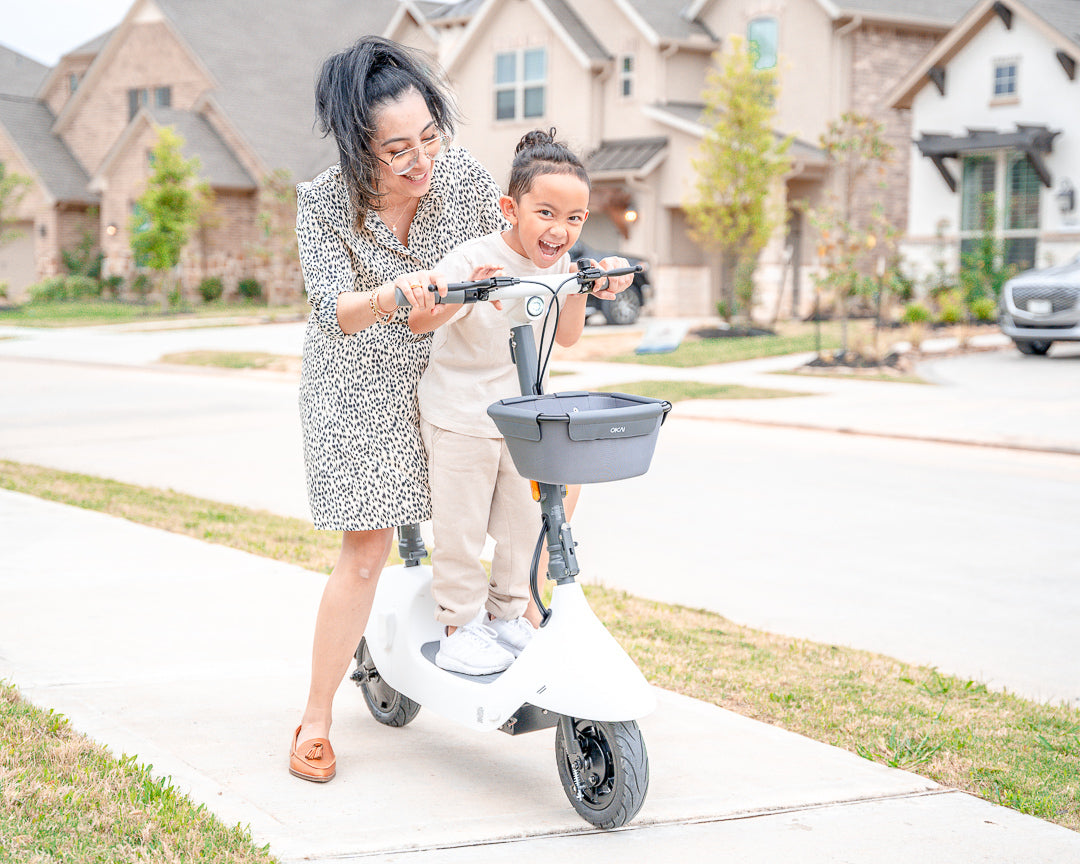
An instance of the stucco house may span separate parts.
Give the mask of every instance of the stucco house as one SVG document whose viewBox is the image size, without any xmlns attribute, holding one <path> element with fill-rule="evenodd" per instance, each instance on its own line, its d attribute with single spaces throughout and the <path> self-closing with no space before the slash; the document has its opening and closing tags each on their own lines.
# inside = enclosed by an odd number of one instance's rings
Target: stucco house
<svg viewBox="0 0 1080 864">
<path fill-rule="evenodd" d="M 955 273 L 963 251 L 970 249 L 985 229 L 983 203 L 990 192 L 995 206 L 994 231 L 1006 244 L 1005 261 L 1021 268 L 1062 263 L 1080 252 L 1080 224 L 1076 186 L 1080 185 L 1080 117 L 1073 109 L 1080 98 L 1077 63 L 1080 58 L 1080 4 L 1037 0 L 984 0 L 976 4 L 890 94 L 891 104 L 910 113 L 915 138 L 908 151 L 910 162 L 910 206 L 903 252 L 913 274 L 926 282 L 942 264 Z"/>
<path fill-rule="evenodd" d="M 439 34 L 439 55 L 469 121 L 459 137 L 502 181 L 517 139 L 530 128 L 552 125 L 587 158 L 594 183 L 592 214 L 582 236 L 594 246 L 631 252 L 649 258 L 657 291 L 656 314 L 709 314 L 720 296 L 718 259 L 691 239 L 682 206 L 694 189 L 693 156 L 704 133 L 702 92 L 710 57 L 736 34 L 759 45 L 763 65 L 775 66 L 780 80 L 775 131 L 794 137 L 792 170 L 779 193 L 787 209 L 787 222 L 763 254 L 758 271 L 760 314 L 807 312 L 814 301 L 810 277 L 816 265 L 814 244 L 802 240 L 809 229 L 797 202 L 821 203 L 830 184 L 829 169 L 817 143 L 830 121 L 849 110 L 871 115 L 884 122 L 893 145 L 906 154 L 911 131 L 904 115 L 893 110 L 882 98 L 959 18 L 971 0 L 849 0 L 840 4 L 823 0 L 552 0 L 463 0 L 428 14 L 429 22 Z M 906 223 L 907 158 L 892 163 L 884 197 L 888 217 L 898 226 Z"/>
<path fill-rule="evenodd" d="M 117 28 L 68 53 L 50 71 L 6 49 L 0 50 L 0 157 L 10 169 L 35 181 L 19 212 L 27 237 L 0 250 L 0 279 L 7 279 L 14 297 L 30 282 L 62 271 L 60 249 L 72 247 L 88 229 L 96 234 L 105 255 L 104 272 L 131 275 L 133 267 L 128 232 L 134 204 L 150 172 L 149 153 L 160 125 L 173 126 L 185 140 L 185 155 L 199 157 L 202 176 L 215 192 L 216 206 L 185 251 L 182 266 L 185 285 L 192 289 L 206 274 L 225 275 L 227 290 L 246 275 L 258 278 L 272 299 L 299 297 L 302 285 L 295 255 L 271 260 L 257 254 L 259 197 L 264 178 L 282 170 L 295 182 L 312 177 L 337 160 L 336 147 L 314 128 L 313 84 L 322 59 L 366 33 L 379 33 L 433 51 L 434 35 L 414 3 L 391 0 L 309 0 L 303 4 L 260 0 L 135 0 Z"/>
</svg>

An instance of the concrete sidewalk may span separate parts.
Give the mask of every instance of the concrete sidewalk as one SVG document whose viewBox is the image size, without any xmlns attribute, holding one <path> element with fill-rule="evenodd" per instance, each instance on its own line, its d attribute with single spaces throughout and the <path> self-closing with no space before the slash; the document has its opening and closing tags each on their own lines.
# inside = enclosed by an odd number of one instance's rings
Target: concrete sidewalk
<svg viewBox="0 0 1080 864">
<path fill-rule="evenodd" d="M 640 862 L 718 855 L 731 862 L 984 862 L 1074 862 L 1080 859 L 1080 834 L 942 788 L 916 776 L 674 694 L 660 693 L 659 710 L 641 723 L 650 754 L 651 786 L 644 808 L 631 826 L 613 834 L 592 831 L 571 810 L 558 783 L 550 731 L 517 737 L 463 731 L 425 711 L 406 729 L 384 728 L 369 717 L 358 692 L 346 684 L 337 697 L 334 742 L 339 755 L 339 777 L 326 787 L 303 783 L 285 772 L 288 737 L 305 694 L 312 622 L 323 579 L 301 569 L 95 513 L 0 491 L 0 537 L 4 537 L 0 587 L 0 676 L 14 682 L 31 701 L 66 714 L 77 728 L 119 753 L 134 754 L 231 824 L 243 823 L 283 861 L 475 862 L 573 860 Z"/>
</svg>

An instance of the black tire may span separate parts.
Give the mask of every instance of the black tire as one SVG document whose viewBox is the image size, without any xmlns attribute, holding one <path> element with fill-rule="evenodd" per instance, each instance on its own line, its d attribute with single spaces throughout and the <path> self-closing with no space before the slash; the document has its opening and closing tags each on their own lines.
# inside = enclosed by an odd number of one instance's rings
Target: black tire
<svg viewBox="0 0 1080 864">
<path fill-rule="evenodd" d="M 1047 354 L 1052 344 L 1052 341 L 1046 340 L 1015 340 L 1015 345 L 1020 352 L 1026 355 L 1036 355 L 1041 356 Z"/>
<path fill-rule="evenodd" d="M 361 690 L 366 704 L 372 715 L 379 722 L 390 727 L 404 727 L 416 717 L 421 707 L 418 703 L 410 699 L 392 688 L 383 681 L 373 662 L 365 639 L 362 639 L 355 653 L 357 669 L 353 676 Z"/>
<path fill-rule="evenodd" d="M 581 795 L 579 799 L 563 732 L 564 724 L 560 722 L 556 734 L 556 757 L 559 776 L 568 799 L 577 813 L 588 822 L 603 829 L 618 828 L 628 823 L 638 812 L 645 800 L 649 779 L 648 756 L 637 722 L 603 722 L 569 718 L 575 735 L 584 755 L 584 769 L 578 772 L 582 782 Z"/>
<path fill-rule="evenodd" d="M 601 302 L 601 310 L 607 323 L 617 325 L 630 325 L 637 321 L 641 311 L 642 303 L 641 295 L 636 285 L 634 285 L 621 292 L 612 300 L 605 300 Z"/>
</svg>

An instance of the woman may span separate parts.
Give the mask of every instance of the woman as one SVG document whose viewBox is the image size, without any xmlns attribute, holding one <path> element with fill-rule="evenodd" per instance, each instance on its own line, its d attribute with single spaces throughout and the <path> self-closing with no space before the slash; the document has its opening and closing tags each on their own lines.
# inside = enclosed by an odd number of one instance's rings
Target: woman
<svg viewBox="0 0 1080 864">
<path fill-rule="evenodd" d="M 324 783 L 334 777 L 337 763 L 328 739 L 333 699 L 366 626 L 379 574 L 389 555 L 395 527 L 430 518 L 426 460 L 418 429 L 416 386 L 428 360 L 428 340 L 410 334 L 407 308 L 396 308 L 395 289 L 400 289 L 413 307 L 431 307 L 434 299 L 425 286 L 435 284 L 445 293 L 445 281 L 427 269 L 460 243 L 506 227 L 499 209 L 500 190 L 489 174 L 465 149 L 448 147 L 456 116 L 452 101 L 429 67 L 410 49 L 377 37 L 366 37 L 324 63 L 316 88 L 317 111 L 323 128 L 338 144 L 340 163 L 298 187 L 297 237 L 311 313 L 305 338 L 300 397 L 308 494 L 316 528 L 343 531 L 341 552 L 326 585 L 316 618 L 309 697 L 290 751 L 290 772 L 303 779 Z M 612 279 L 607 297 L 628 286 L 631 277 Z"/>
</svg>

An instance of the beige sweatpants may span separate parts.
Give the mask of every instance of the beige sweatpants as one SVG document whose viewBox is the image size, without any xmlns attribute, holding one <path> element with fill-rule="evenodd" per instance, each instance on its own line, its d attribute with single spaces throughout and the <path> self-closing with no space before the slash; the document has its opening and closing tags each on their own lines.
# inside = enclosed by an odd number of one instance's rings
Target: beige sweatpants
<svg viewBox="0 0 1080 864">
<path fill-rule="evenodd" d="M 421 420 L 421 433 L 428 456 L 433 518 L 433 594 L 437 607 L 436 620 L 449 625 L 462 626 L 472 621 L 483 607 L 495 618 L 510 619 L 522 616 L 528 603 L 530 562 L 541 524 L 539 507 L 533 500 L 529 482 L 516 472 L 504 439 L 475 437 L 439 428 Z M 479 559 L 488 534 L 495 542 L 490 583 Z"/>
</svg>

